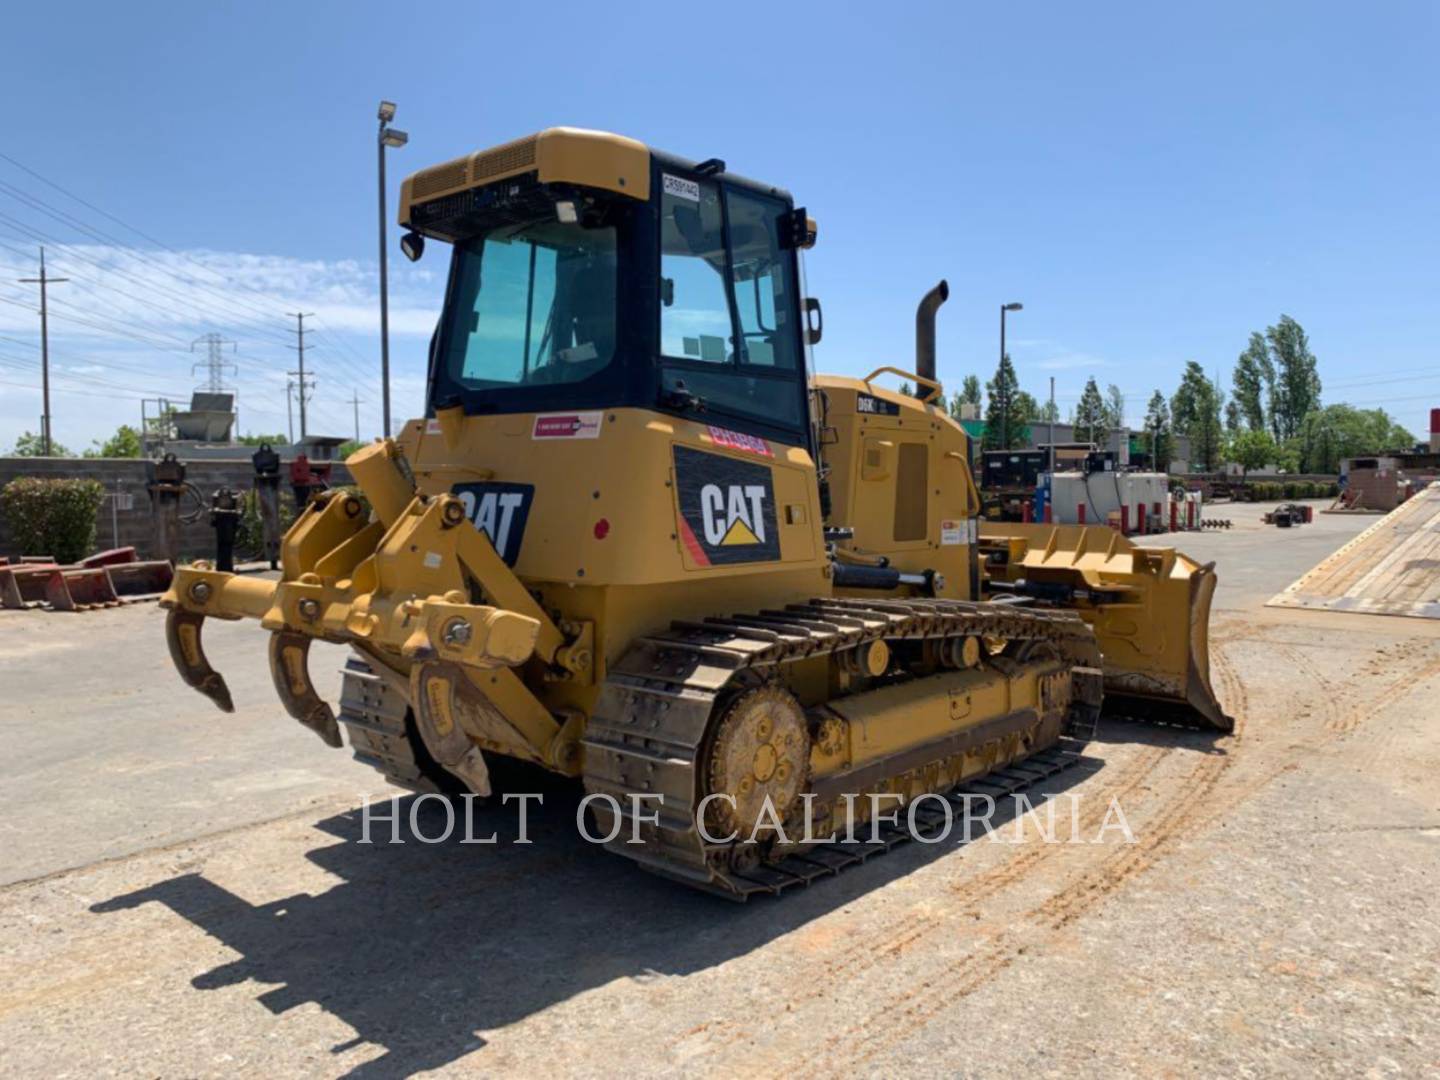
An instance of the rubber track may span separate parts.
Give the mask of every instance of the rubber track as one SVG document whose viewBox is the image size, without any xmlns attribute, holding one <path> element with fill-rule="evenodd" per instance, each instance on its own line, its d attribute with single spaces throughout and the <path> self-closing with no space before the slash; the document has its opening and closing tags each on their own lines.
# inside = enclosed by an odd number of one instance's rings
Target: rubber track
<svg viewBox="0 0 1440 1080">
<path fill-rule="evenodd" d="M 726 692 L 773 677 L 779 666 L 848 649 L 868 641 L 940 640 L 974 635 L 1048 643 L 1085 675 L 1088 690 L 1078 693 L 1070 730 L 1083 739 L 1089 736 L 1098 713 L 1101 658 L 1094 634 L 1077 614 L 971 602 L 936 600 L 861 600 L 825 598 L 751 615 L 673 623 L 670 632 L 639 639 L 612 669 L 587 729 L 585 786 L 589 793 L 613 795 L 620 807 L 619 835 L 608 847 L 652 871 L 739 900 L 758 892 L 774 893 L 841 870 L 909 838 L 905 829 L 882 832 L 883 843 L 820 847 L 773 864 L 736 871 L 716 864 L 722 850 L 708 850 L 694 825 L 695 806 L 702 794 L 701 759 L 712 714 Z M 943 794 L 960 801 L 966 793 L 1009 794 L 1074 762 L 1076 754 L 1048 747 Z M 639 822 L 632 820 L 632 795 L 664 797 L 645 801 Z M 659 812 L 659 824 L 646 823 L 642 816 Z M 634 833 L 643 843 L 626 843 Z"/>
</svg>

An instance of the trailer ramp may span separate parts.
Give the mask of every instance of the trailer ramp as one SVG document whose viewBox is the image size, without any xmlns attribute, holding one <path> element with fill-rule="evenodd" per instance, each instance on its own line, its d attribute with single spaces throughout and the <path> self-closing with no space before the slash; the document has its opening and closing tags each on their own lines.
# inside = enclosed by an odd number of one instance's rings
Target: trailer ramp
<svg viewBox="0 0 1440 1080">
<path fill-rule="evenodd" d="M 1440 484 L 1436 482 L 1369 527 L 1268 602 L 1268 606 L 1440 619 Z"/>
</svg>

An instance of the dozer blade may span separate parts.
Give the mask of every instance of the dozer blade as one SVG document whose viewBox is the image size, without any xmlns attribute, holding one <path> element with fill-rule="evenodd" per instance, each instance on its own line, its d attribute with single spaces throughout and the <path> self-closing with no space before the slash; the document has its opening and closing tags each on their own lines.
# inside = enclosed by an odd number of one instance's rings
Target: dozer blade
<svg viewBox="0 0 1440 1080">
<path fill-rule="evenodd" d="M 308 670 L 308 654 L 311 638 L 305 635 L 287 631 L 277 631 L 272 634 L 269 655 L 272 677 L 277 691 L 287 712 L 304 726 L 311 729 L 329 746 L 339 749 L 343 744 L 333 708 L 318 695 Z"/>
<path fill-rule="evenodd" d="M 234 705 L 224 678 L 210 666 L 203 649 L 202 630 L 206 616 L 176 608 L 167 611 L 166 630 L 167 641 L 173 662 L 184 682 L 211 699 L 223 712 L 234 712 Z"/>
<path fill-rule="evenodd" d="M 993 594 L 1014 593 L 1075 610 L 1093 627 L 1104 655 L 1105 713 L 1230 732 L 1235 724 L 1219 703 L 1211 686 L 1208 635 L 1210 610 L 1216 584 L 1214 564 L 1201 565 L 1170 548 L 1139 547 L 1108 527 L 1060 526 L 987 523 L 981 527 L 981 547 L 987 557 L 987 590 Z"/>
</svg>

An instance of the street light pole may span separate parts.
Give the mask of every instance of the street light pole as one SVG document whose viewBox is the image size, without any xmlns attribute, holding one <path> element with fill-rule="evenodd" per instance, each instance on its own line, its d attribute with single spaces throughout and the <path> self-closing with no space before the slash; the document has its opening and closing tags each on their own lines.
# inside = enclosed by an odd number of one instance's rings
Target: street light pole
<svg viewBox="0 0 1440 1080">
<path fill-rule="evenodd" d="M 1050 380 L 1049 437 L 1049 471 L 1053 477 L 1055 466 L 1054 426 L 1056 413 L 1055 396 L 1055 378 L 1051 375 Z"/>
<path fill-rule="evenodd" d="M 406 133 L 389 127 L 389 122 L 394 118 L 396 107 L 392 102 L 382 101 L 378 108 L 379 129 L 377 138 L 378 170 L 378 204 L 379 264 L 382 388 L 382 438 L 391 436 L 390 381 L 388 335 L 388 279 L 386 211 L 386 147 L 402 147 L 409 140 Z"/>
<path fill-rule="evenodd" d="M 1019 302 L 1012 302 L 1000 305 L 1000 365 L 1002 373 L 1006 355 L 1005 339 L 1006 335 L 1006 312 L 1023 310 L 1023 305 Z M 1001 449 L 1008 449 L 1008 419 L 1011 402 L 1009 387 L 1001 380 L 1003 391 L 1001 418 Z"/>
</svg>

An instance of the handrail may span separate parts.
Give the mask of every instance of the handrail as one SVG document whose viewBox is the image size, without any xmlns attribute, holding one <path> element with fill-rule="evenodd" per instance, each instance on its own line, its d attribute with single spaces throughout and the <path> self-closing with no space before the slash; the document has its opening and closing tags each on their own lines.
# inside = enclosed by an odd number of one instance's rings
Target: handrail
<svg viewBox="0 0 1440 1080">
<path fill-rule="evenodd" d="M 861 381 L 869 383 L 877 376 L 884 373 L 892 373 L 908 379 L 913 379 L 917 384 L 930 388 L 931 392 L 928 396 L 918 399 L 925 403 L 929 403 L 939 397 L 944 388 L 940 382 L 922 377 L 913 372 L 908 371 L 893 366 L 887 365 L 878 368 L 873 371 Z"/>
</svg>

